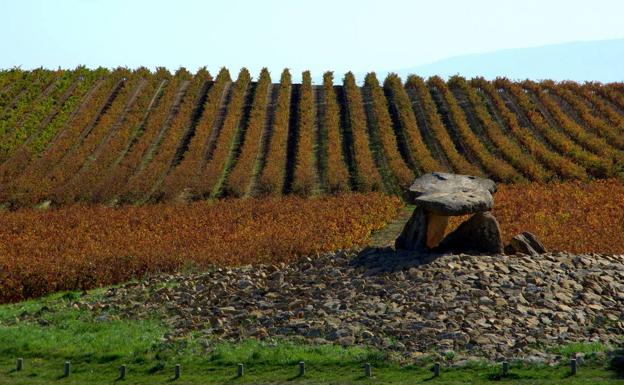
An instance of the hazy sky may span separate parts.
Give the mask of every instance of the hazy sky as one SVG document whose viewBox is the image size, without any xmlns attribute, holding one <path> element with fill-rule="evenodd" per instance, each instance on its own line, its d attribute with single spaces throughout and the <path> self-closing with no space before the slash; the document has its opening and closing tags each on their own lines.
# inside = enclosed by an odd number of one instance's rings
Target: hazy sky
<svg viewBox="0 0 624 385">
<path fill-rule="evenodd" d="M 271 69 L 274 77 L 285 66 L 296 72 L 309 68 L 315 76 L 328 69 L 338 72 L 400 69 L 462 54 L 564 42 L 618 38 L 624 37 L 624 0 L 516 0 L 458 0 L 414 1 L 264 0 L 260 1 L 138 0 L 0 0 L 0 67 L 72 67 L 82 64 L 92 67 L 139 66 L 176 68 L 182 65 L 192 70 L 204 65 L 213 71 L 224 65 L 235 71 L 246 65 L 255 76 L 264 65 Z"/>
</svg>

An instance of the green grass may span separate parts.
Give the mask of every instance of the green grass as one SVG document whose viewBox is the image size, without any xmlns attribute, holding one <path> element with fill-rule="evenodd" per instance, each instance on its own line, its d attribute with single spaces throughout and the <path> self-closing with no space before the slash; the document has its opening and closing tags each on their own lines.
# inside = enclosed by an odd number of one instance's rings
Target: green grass
<svg viewBox="0 0 624 385">
<path fill-rule="evenodd" d="M 563 356 L 567 358 L 571 357 L 575 354 L 579 353 L 583 353 L 587 357 L 591 358 L 597 353 L 604 352 L 606 348 L 604 344 L 598 342 L 582 343 L 577 342 L 575 343 L 571 343 L 561 346 L 550 349 L 549 351 Z"/>
<path fill-rule="evenodd" d="M 407 205 L 402 208 L 394 219 L 381 229 L 376 231 L 372 235 L 368 246 L 377 247 L 383 247 L 393 243 L 395 239 L 399 236 L 406 223 L 410 218 L 416 206 L 414 205 Z"/>
<path fill-rule="evenodd" d="M 245 384 L 402 384 L 406 383 L 463 384 L 624 384 L 624 379 L 618 379 L 615 372 L 608 369 L 606 359 L 599 360 L 597 354 L 605 350 L 605 346 L 598 344 L 573 344 L 556 348 L 556 353 L 565 356 L 574 352 L 594 353 L 596 359 L 588 360 L 581 366 L 577 375 L 572 377 L 566 364 L 553 367 L 512 362 L 509 376 L 501 378 L 500 365 L 481 361 L 471 362 L 453 367 L 443 366 L 440 378 L 433 378 L 430 369 L 434 359 L 426 357 L 407 366 L 397 356 L 368 347 L 356 347 L 344 348 L 332 345 L 312 345 L 301 342 L 278 340 L 261 342 L 249 340 L 234 344 L 216 342 L 194 333 L 174 344 L 166 344 L 161 338 L 169 329 L 157 320 L 129 320 L 112 313 L 105 318 L 98 318 L 89 311 L 73 309 L 67 305 L 81 295 L 76 293 L 60 293 L 42 299 L 0 306 L 0 384 L 172 384 L 213 384 L 222 383 Z M 374 375 L 373 379 L 364 377 L 362 367 L 365 362 L 371 363 Z M 72 362 L 72 372 L 69 378 L 62 377 L 64 361 Z M 118 380 L 118 367 L 123 364 L 127 365 L 127 379 Z M 306 362 L 306 376 L 298 377 L 298 363 L 301 359 Z M 24 357 L 25 367 L 21 372 L 14 371 L 17 357 Z M 238 363 L 245 363 L 245 375 L 241 379 L 235 376 Z M 181 364 L 182 378 L 172 381 L 175 364 Z M 41 322 L 20 321 L 16 318 L 36 314 Z M 104 290 L 95 290 L 89 296 L 101 296 Z"/>
</svg>

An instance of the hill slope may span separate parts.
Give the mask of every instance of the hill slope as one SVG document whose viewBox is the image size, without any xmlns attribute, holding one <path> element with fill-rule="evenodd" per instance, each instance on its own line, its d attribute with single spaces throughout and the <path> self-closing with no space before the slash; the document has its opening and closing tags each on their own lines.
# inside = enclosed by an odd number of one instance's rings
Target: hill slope
<svg viewBox="0 0 624 385">
<path fill-rule="evenodd" d="M 430 77 L 409 76 L 404 83 L 396 74 L 380 79 L 371 72 L 362 86 L 357 86 L 350 72 L 342 81 L 334 81 L 332 74 L 326 74 L 323 86 L 313 86 L 309 74 L 302 84 L 293 84 L 286 69 L 277 84 L 266 72 L 257 83 L 245 68 L 234 80 L 225 68 L 215 78 L 204 69 L 193 75 L 183 68 L 172 74 L 161 68 L 155 74 L 145 69 L 90 70 L 79 67 L 75 70 L 0 71 L 0 203 L 10 207 L 35 205 L 49 200 L 55 205 L 75 202 L 138 203 L 168 200 L 277 195 L 294 192 L 303 195 L 319 195 L 347 191 L 400 193 L 416 175 L 435 170 L 488 176 L 501 182 L 539 181 L 621 177 L 624 170 L 624 87 L 622 83 L 590 84 L 498 80 Z"/>
<path fill-rule="evenodd" d="M 457 56 L 444 59 L 428 64 L 395 71 L 404 77 L 414 72 L 425 76 L 438 75 L 446 77 L 458 74 L 469 77 L 476 76 L 483 76 L 489 79 L 493 79 L 498 76 L 503 76 L 515 79 L 543 79 L 583 81 L 618 82 L 624 80 L 624 75 L 621 64 L 624 60 L 624 39 L 581 42 L 574 42 L 536 47 L 500 50 L 492 52 Z"/>
</svg>

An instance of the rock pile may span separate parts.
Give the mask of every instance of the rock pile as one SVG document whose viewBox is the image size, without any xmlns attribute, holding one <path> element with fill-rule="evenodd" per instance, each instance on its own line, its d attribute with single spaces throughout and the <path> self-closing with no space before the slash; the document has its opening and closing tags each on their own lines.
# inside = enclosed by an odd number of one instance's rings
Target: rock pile
<svg viewBox="0 0 624 385">
<path fill-rule="evenodd" d="M 510 242 L 505 248 L 505 253 L 510 254 L 514 254 L 519 253 L 531 255 L 535 256 L 546 252 L 546 248 L 544 246 L 532 233 L 528 232 L 524 232 L 513 237 Z"/>
<path fill-rule="evenodd" d="M 356 262 L 368 258 L 355 252 L 339 252 L 312 259 L 306 258 L 290 265 L 219 268 L 200 274 L 155 276 L 138 283 L 130 283 L 108 290 L 102 300 L 80 300 L 72 306 L 91 309 L 105 319 L 115 314 L 131 318 L 160 316 L 170 325 L 173 331 L 164 338 L 174 341 L 192 331 L 198 331 L 207 337 L 231 341 L 252 338 L 264 339 L 271 337 L 304 338 L 310 343 L 363 344 L 396 351 L 407 358 L 430 352 L 454 351 L 463 354 L 494 359 L 543 355 L 545 346 L 577 341 L 599 341 L 607 343 L 620 343 L 624 327 L 624 255 L 548 253 L 537 256 L 523 255 L 506 256 L 443 255 L 421 265 L 412 258 L 399 261 L 387 272 Z"/>
</svg>

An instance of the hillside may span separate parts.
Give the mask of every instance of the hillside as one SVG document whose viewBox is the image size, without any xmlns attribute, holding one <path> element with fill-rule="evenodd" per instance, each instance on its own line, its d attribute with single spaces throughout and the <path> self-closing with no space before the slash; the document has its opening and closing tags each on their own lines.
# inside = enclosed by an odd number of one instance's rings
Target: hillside
<svg viewBox="0 0 624 385">
<path fill-rule="evenodd" d="M 405 76 L 412 73 L 417 73 L 423 76 L 438 75 L 446 77 L 458 74 L 469 77 L 476 76 L 482 76 L 488 79 L 493 79 L 499 76 L 504 76 L 514 79 L 543 79 L 583 81 L 618 82 L 624 80 L 620 64 L 624 59 L 624 39 L 605 40 L 567 43 L 524 48 L 508 49 L 490 52 L 455 56 L 430 63 L 409 68 L 396 70 L 398 74 Z"/>
<path fill-rule="evenodd" d="M 293 84 L 287 69 L 275 80 L 265 70 L 255 80 L 245 68 L 234 80 L 224 68 L 215 77 L 203 69 L 194 74 L 180 68 L 174 75 L 165 70 L 81 69 L 71 70 L 0 71 L 0 202 L 7 207 L 33 206 L 48 201 L 55 205 L 75 202 L 130 203 L 213 198 L 295 194 L 307 196 L 349 191 L 398 193 L 418 175 L 434 170 L 488 176 L 501 183 L 622 177 L 624 157 L 624 86 L 620 83 L 590 84 L 497 80 L 431 77 L 427 80 L 411 75 L 404 82 L 394 74 L 380 80 L 371 72 L 361 87 L 350 72 L 340 81 L 327 73 L 321 86 L 312 84 L 310 73 L 304 73 L 302 84 Z"/>
</svg>

